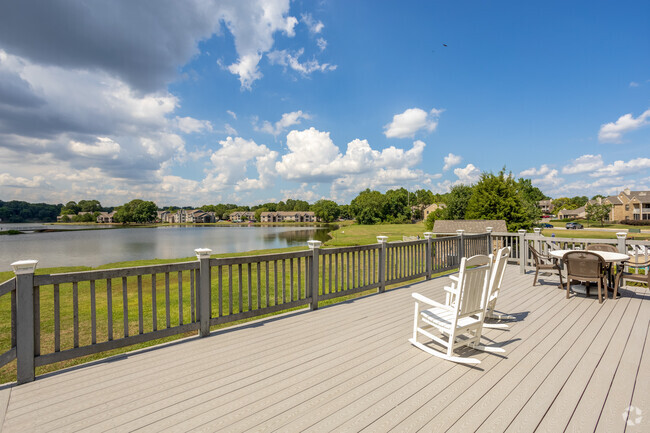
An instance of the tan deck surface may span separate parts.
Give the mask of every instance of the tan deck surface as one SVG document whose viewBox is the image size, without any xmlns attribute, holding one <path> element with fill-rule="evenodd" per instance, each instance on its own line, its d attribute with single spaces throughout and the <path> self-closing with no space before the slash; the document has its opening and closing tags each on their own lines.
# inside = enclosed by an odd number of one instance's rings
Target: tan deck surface
<svg viewBox="0 0 650 433">
<path fill-rule="evenodd" d="M 532 288 L 532 274 L 520 275 L 516 266 L 509 266 L 497 310 L 518 316 L 507 331 L 486 329 L 483 342 L 501 344 L 508 352 L 503 356 L 471 351 L 483 362 L 474 368 L 431 357 L 408 343 L 412 330 L 413 290 L 442 301 L 445 277 L 322 309 L 261 321 L 208 337 L 134 353 L 43 377 L 32 383 L 0 391 L 0 418 L 4 414 L 3 432 L 98 431 L 252 431 L 315 432 L 400 431 L 504 431 L 521 432 L 597 431 L 601 432 L 650 431 L 650 295 L 646 288 L 623 292 L 623 298 L 598 304 L 597 299 L 574 296 L 569 301 L 557 286 L 557 276 L 542 276 L 542 284 Z M 630 405 L 634 407 L 627 421 L 624 415 Z"/>
</svg>

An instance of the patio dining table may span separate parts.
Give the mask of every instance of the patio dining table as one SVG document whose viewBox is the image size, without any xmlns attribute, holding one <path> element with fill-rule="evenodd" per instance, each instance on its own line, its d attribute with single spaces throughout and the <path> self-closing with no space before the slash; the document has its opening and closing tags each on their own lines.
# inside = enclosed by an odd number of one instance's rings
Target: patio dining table
<svg viewBox="0 0 650 433">
<path fill-rule="evenodd" d="M 594 253 L 600 256 L 607 263 L 617 263 L 624 262 L 630 260 L 630 256 L 626 254 L 614 252 L 590 250 L 591 251 L 581 250 L 554 250 L 549 252 L 549 255 L 555 258 L 562 260 L 567 253 L 572 252 L 589 252 Z M 607 269 L 608 277 L 608 291 L 613 291 L 613 276 L 611 272 L 611 266 Z"/>
</svg>

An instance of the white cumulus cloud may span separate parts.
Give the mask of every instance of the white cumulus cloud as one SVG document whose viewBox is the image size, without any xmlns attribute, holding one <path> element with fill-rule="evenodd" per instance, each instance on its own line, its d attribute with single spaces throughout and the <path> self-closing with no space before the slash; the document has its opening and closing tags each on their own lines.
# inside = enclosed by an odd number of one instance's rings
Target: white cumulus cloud
<svg viewBox="0 0 650 433">
<path fill-rule="evenodd" d="M 271 64 L 275 64 L 280 65 L 286 68 L 288 67 L 304 76 L 308 76 L 314 72 L 324 72 L 333 71 L 337 69 L 337 65 L 333 65 L 326 63 L 321 64 L 314 58 L 301 63 L 299 59 L 304 53 L 304 49 L 301 48 L 293 54 L 287 50 L 277 50 L 270 52 L 267 56 Z"/>
<path fill-rule="evenodd" d="M 601 126 L 598 137 L 600 142 L 609 143 L 620 143 L 623 135 L 624 134 L 650 124 L 650 109 L 644 112 L 635 119 L 631 113 L 623 115 L 615 122 L 608 123 Z"/>
<path fill-rule="evenodd" d="M 454 153 L 449 153 L 448 155 L 444 157 L 444 162 L 443 171 L 445 171 L 456 165 L 457 165 L 462 161 L 462 157 L 457 155 L 452 154 Z"/>
<path fill-rule="evenodd" d="M 277 137 L 277 136 L 290 127 L 294 125 L 300 124 L 302 119 L 307 120 L 311 118 L 309 114 L 300 110 L 292 112 L 282 114 L 281 119 L 273 124 L 268 121 L 264 121 L 261 126 L 254 125 L 255 130 L 267 133 Z"/>
<path fill-rule="evenodd" d="M 177 127 L 182 132 L 187 134 L 200 132 L 205 131 L 212 131 L 213 128 L 211 122 L 205 120 L 201 120 L 190 117 L 178 117 L 178 115 L 175 119 Z"/>
<path fill-rule="evenodd" d="M 458 177 L 458 181 L 455 182 L 455 184 L 459 184 L 470 185 L 475 183 L 479 180 L 481 171 L 471 163 L 463 168 L 458 168 L 454 169 L 454 174 Z"/>
<path fill-rule="evenodd" d="M 562 174 L 575 174 L 588 172 L 592 172 L 601 168 L 604 164 L 601 155 L 593 155 L 588 154 L 580 156 L 567 165 L 562 168 Z"/>
<path fill-rule="evenodd" d="M 549 166 L 545 164 L 543 164 L 538 170 L 534 167 L 531 168 L 520 172 L 520 177 L 524 177 L 539 176 L 546 174 L 551 170 Z"/>
<path fill-rule="evenodd" d="M 410 108 L 399 114 L 394 115 L 391 123 L 384 126 L 384 134 L 389 138 L 400 138 L 413 137 L 418 131 L 423 130 L 430 132 L 434 131 L 438 124 L 439 115 L 444 111 L 433 108 L 429 113 L 419 108 Z"/>
<path fill-rule="evenodd" d="M 650 169 L 650 158 L 640 157 L 626 162 L 621 160 L 618 160 L 611 164 L 604 166 L 593 173 L 589 175 L 595 177 L 606 176 L 617 176 L 629 174 Z"/>
</svg>

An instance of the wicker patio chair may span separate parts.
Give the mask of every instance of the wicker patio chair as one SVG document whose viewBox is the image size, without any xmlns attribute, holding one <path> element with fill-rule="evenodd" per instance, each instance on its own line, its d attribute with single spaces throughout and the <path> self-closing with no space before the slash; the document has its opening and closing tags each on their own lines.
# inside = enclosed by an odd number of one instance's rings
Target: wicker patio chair
<svg viewBox="0 0 650 433">
<path fill-rule="evenodd" d="M 533 257 L 535 265 L 536 271 L 533 286 L 537 283 L 538 275 L 540 270 L 554 270 L 558 272 L 560 279 L 560 286 L 563 286 L 562 279 L 562 266 L 558 263 L 558 259 L 539 253 L 536 249 L 529 245 L 529 249 Z"/>
<path fill-rule="evenodd" d="M 613 245 L 609 244 L 589 244 L 586 249 L 588 251 L 597 251 L 612 252 L 617 253 L 618 251 L 617 247 Z"/>
<path fill-rule="evenodd" d="M 566 298 L 569 299 L 569 290 L 572 282 L 577 281 L 588 283 L 597 283 L 599 304 L 603 302 L 603 289 L 607 287 L 606 280 L 606 271 L 607 265 L 603 258 L 594 252 L 584 251 L 573 251 L 565 254 L 563 258 L 567 268 Z M 589 294 L 588 287 L 587 288 L 587 295 Z"/>
</svg>

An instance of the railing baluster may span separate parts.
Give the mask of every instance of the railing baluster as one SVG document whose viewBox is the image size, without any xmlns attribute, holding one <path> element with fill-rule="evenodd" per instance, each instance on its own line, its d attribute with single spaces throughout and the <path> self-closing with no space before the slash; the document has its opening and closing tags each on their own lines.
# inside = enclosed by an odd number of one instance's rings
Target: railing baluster
<svg viewBox="0 0 650 433">
<path fill-rule="evenodd" d="M 194 279 L 194 271 L 190 269 L 189 273 L 190 279 L 190 313 L 191 323 L 194 323 L 196 321 L 195 312 L 195 293 L 194 286 L 195 288 Z"/>
<path fill-rule="evenodd" d="M 273 305 L 278 305 L 278 265 L 278 261 L 274 259 L 273 263 L 274 275 L 274 284 L 275 304 Z"/>
<path fill-rule="evenodd" d="M 332 270 L 332 260 L 334 257 L 333 253 L 332 255 L 329 255 L 328 275 L 328 293 L 332 293 L 332 275 L 333 277 Z M 325 260 L 325 257 L 323 257 L 323 260 Z"/>
<path fill-rule="evenodd" d="M 96 311 L 96 298 L 95 281 L 91 279 L 90 284 L 91 310 L 91 344 L 96 344 L 97 340 Z"/>
<path fill-rule="evenodd" d="M 286 283 L 286 266 L 285 259 L 282 259 L 282 266 L 281 264 L 282 270 L 282 304 L 286 303 L 286 290 L 287 292 Z"/>
<path fill-rule="evenodd" d="M 256 266 L 257 274 L 257 308 L 260 309 L 262 308 L 262 302 L 261 281 L 261 277 L 260 262 L 257 262 Z"/>
<path fill-rule="evenodd" d="M 170 328 L 171 327 L 171 323 L 170 300 L 170 277 L 169 272 L 165 272 L 165 296 L 166 318 L 166 328 Z"/>
<path fill-rule="evenodd" d="M 233 299 L 232 278 L 232 265 L 228 265 L 228 274 L 229 302 L 228 315 L 232 315 L 233 313 Z"/>
<path fill-rule="evenodd" d="M 137 279 L 138 293 L 138 304 L 139 326 L 139 334 L 143 334 L 144 332 L 143 313 L 143 301 L 142 280 L 142 276 L 138 275 Z"/>
<path fill-rule="evenodd" d="M 223 266 L 218 266 L 218 311 L 219 317 L 223 317 L 223 271 L 222 273 Z"/>
<path fill-rule="evenodd" d="M 289 261 L 290 273 L 290 300 L 293 301 L 294 299 L 294 259 L 290 257 Z"/>
<path fill-rule="evenodd" d="M 73 281 L 73 347 L 75 348 L 79 347 L 79 315 L 78 294 L 78 283 Z"/>
<path fill-rule="evenodd" d="M 112 281 L 110 278 L 106 280 L 107 302 L 107 321 L 108 341 L 113 341 L 113 316 L 112 293 Z"/>
<path fill-rule="evenodd" d="M 321 284 L 324 295 L 326 292 L 326 277 L 325 273 L 326 265 L 325 267 L 326 256 L 321 256 L 320 260 L 321 268 Z"/>
<path fill-rule="evenodd" d="M 252 264 L 248 263 L 247 267 L 248 293 L 248 311 L 250 311 L 253 309 L 253 305 L 252 280 Z"/>
<path fill-rule="evenodd" d="M 297 300 L 302 299 L 301 294 L 302 296 L 301 287 L 301 265 L 302 259 L 299 257 L 297 261 Z"/>
<path fill-rule="evenodd" d="M 238 313 L 241 313 L 243 310 L 243 279 L 242 264 L 238 264 L 238 304 L 239 310 L 238 308 Z"/>
<path fill-rule="evenodd" d="M 17 337 L 16 333 L 17 331 L 16 327 L 17 321 L 17 303 L 16 296 L 17 294 L 15 289 L 11 291 L 11 346 L 12 348 L 16 347 Z"/>
<path fill-rule="evenodd" d="M 127 281 L 127 277 L 122 277 L 122 289 L 123 311 L 123 317 L 124 337 L 129 337 L 129 328 L 128 305 Z"/>
<path fill-rule="evenodd" d="M 33 295 L 34 299 L 33 303 L 34 307 L 34 314 L 33 318 L 34 322 L 34 355 L 39 357 L 41 348 L 41 338 L 40 336 L 41 332 L 40 319 L 40 289 L 39 285 L 34 287 Z"/>
<path fill-rule="evenodd" d="M 179 321 L 179 325 L 183 325 L 183 301 L 182 280 L 182 271 L 178 271 L 177 275 L 178 285 L 178 305 Z"/>
<path fill-rule="evenodd" d="M 266 307 L 270 307 L 270 298 L 269 291 L 270 293 L 269 280 L 269 263 L 267 260 L 265 263 L 265 281 L 266 301 Z"/>
<path fill-rule="evenodd" d="M 60 351 L 60 289 L 59 284 L 54 284 L 54 349 L 55 353 Z M 14 345 L 12 341 L 12 348 Z"/>
<path fill-rule="evenodd" d="M 339 253 L 335 253 L 337 254 L 334 254 L 334 291 L 337 292 L 339 291 L 338 287 L 339 281 L 339 260 L 341 255 Z"/>
<path fill-rule="evenodd" d="M 157 287 L 156 274 L 151 274 L 151 281 L 152 303 L 152 317 L 153 331 L 157 331 Z"/>
</svg>

